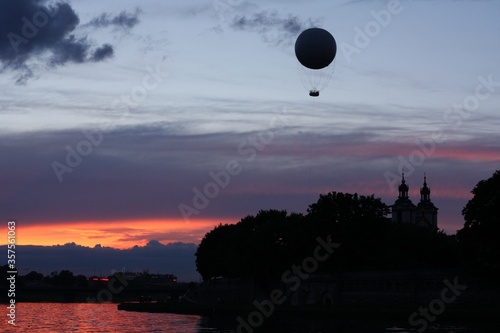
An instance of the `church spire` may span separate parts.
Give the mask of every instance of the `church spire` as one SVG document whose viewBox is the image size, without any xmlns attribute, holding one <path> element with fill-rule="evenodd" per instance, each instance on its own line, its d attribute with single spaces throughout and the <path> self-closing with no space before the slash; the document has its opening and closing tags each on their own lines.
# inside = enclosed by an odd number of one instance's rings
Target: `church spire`
<svg viewBox="0 0 500 333">
<path fill-rule="evenodd" d="M 427 185 L 426 179 L 426 175 L 424 172 L 424 181 L 423 186 L 420 190 L 421 196 L 421 201 L 426 201 L 426 202 L 430 201 L 430 189 Z"/>
<path fill-rule="evenodd" d="M 402 174 L 402 180 L 400 186 L 398 187 L 399 191 L 399 198 L 408 198 L 408 192 L 409 188 L 407 184 L 406 186 L 406 182 L 404 176 L 404 171 Z"/>
</svg>

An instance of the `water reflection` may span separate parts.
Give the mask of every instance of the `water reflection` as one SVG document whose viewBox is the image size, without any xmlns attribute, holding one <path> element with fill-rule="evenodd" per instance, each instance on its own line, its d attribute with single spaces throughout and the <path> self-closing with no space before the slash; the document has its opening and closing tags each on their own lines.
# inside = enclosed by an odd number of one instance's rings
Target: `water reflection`
<svg viewBox="0 0 500 333">
<path fill-rule="evenodd" d="M 180 315 L 161 313 L 145 313 L 118 311 L 116 304 L 21 303 L 17 305 L 16 320 L 17 326 L 15 330 L 8 328 L 5 332 L 113 332 L 121 333 L 126 332 L 134 333 L 139 332 L 199 333 L 265 333 L 269 332 L 304 333 L 328 333 L 332 332 L 361 333 L 391 333 L 418 332 L 403 322 L 386 322 L 362 319 L 356 320 L 343 320 L 339 318 L 330 318 L 318 320 L 307 320 L 295 318 L 267 318 L 262 327 L 250 330 L 243 328 L 237 329 L 238 324 L 235 317 L 206 318 L 192 315 Z M 452 323 L 448 324 L 440 323 L 429 327 L 426 332 L 437 333 L 494 332 L 498 331 L 495 324 L 464 324 Z M 4 332 L 5 325 L 0 331 Z"/>
<path fill-rule="evenodd" d="M 147 332 L 198 333 L 201 316 L 168 314 L 162 313 L 158 314 L 117 311 L 117 304 L 65 303 L 21 303 L 16 306 L 16 330 L 11 330 L 6 332 L 81 332 L 100 333 L 104 332 L 119 333 L 128 332 L 132 333 Z"/>
</svg>

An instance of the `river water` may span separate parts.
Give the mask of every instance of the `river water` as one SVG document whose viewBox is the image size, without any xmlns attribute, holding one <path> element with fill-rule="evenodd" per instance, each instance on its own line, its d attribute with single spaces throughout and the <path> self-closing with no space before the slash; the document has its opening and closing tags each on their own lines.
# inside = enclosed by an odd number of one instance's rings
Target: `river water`
<svg viewBox="0 0 500 333">
<path fill-rule="evenodd" d="M 378 332 L 387 333 L 418 332 L 415 328 L 408 327 L 408 324 L 383 323 L 363 320 L 349 321 L 334 320 L 310 321 L 304 322 L 291 318 L 285 321 L 274 322 L 269 318 L 266 328 L 252 331 L 242 328 L 236 331 L 238 324 L 235 318 L 225 318 L 216 322 L 196 315 L 181 315 L 162 313 L 144 313 L 119 311 L 116 304 L 70 303 L 17 303 L 16 308 L 16 328 L 13 327 L 4 320 L 0 332 L 96 332 L 102 333 L 107 332 L 127 333 L 142 332 L 197 333 L 239 333 L 276 332 L 299 333 L 360 332 L 374 333 Z M 428 332 L 450 333 L 467 332 L 497 332 L 496 330 L 490 331 L 489 326 L 481 328 L 467 325 L 440 325 L 429 326 Z"/>
</svg>

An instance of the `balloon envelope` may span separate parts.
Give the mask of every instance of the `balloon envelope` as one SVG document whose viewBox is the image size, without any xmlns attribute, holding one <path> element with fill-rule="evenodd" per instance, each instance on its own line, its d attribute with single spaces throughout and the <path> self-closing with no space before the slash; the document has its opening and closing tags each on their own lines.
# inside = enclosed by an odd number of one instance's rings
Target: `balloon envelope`
<svg viewBox="0 0 500 333">
<path fill-rule="evenodd" d="M 308 68 L 317 70 L 327 67 L 334 59 L 336 54 L 337 48 L 334 37 L 326 30 L 319 28 L 309 28 L 311 29 L 304 30 L 298 37 L 295 44 L 295 53 L 298 60 L 302 65 Z"/>
</svg>

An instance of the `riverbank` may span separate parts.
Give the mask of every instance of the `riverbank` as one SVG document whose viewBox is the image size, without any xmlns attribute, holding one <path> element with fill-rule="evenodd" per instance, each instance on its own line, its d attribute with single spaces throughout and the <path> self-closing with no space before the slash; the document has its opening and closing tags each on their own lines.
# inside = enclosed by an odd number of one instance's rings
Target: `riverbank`
<svg viewBox="0 0 500 333">
<path fill-rule="evenodd" d="M 239 316 L 246 317 L 253 312 L 259 312 L 265 315 L 270 315 L 282 317 L 319 318 L 324 318 L 333 317 L 347 319 L 355 319 L 359 318 L 372 319 L 388 319 L 407 320 L 414 313 L 419 313 L 419 306 L 396 306 L 392 307 L 384 306 L 359 306 L 351 305 L 329 306 L 291 306 L 287 305 L 270 307 L 266 305 L 258 306 L 251 304 L 247 306 L 239 305 L 217 305 L 211 306 L 198 304 L 187 301 L 179 301 L 166 303 L 156 302 L 149 303 L 129 302 L 118 304 L 118 310 L 140 312 L 163 313 L 186 314 L 209 316 Z M 466 305 L 454 306 L 451 304 L 445 308 L 442 312 L 437 315 L 441 320 L 489 321 L 492 320 L 497 320 L 500 313 L 500 305 L 495 307 L 488 306 Z"/>
</svg>

